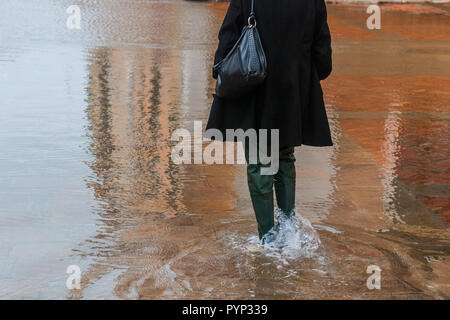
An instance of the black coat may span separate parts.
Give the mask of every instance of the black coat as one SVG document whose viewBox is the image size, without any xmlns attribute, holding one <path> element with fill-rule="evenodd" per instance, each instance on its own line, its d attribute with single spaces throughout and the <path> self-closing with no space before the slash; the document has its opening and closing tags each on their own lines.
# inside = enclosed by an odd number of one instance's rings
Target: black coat
<svg viewBox="0 0 450 320">
<path fill-rule="evenodd" d="M 332 67 L 330 34 L 327 22 L 326 6 L 324 0 L 255 0 L 255 11 L 258 28 L 267 59 L 268 74 L 265 83 L 249 94 L 236 99 L 224 99 L 214 96 L 207 128 L 219 129 L 225 138 L 225 129 L 280 129 L 280 147 L 305 145 L 318 146 L 332 146 L 329 126 L 324 104 L 320 81 L 326 78 L 331 72 Z M 250 9 L 250 0 L 231 0 L 226 16 L 219 32 L 219 44 L 215 56 L 215 64 L 223 59 L 237 40 L 247 20 Z M 213 73 L 214 78 L 218 75 Z"/>
</svg>

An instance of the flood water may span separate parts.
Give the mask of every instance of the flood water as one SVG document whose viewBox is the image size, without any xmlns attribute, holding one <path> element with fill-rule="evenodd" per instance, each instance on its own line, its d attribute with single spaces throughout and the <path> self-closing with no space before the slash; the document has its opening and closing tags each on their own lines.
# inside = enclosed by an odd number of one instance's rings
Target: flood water
<svg viewBox="0 0 450 320">
<path fill-rule="evenodd" d="M 443 299 L 450 298 L 450 203 L 450 135 L 450 5 L 382 5 L 382 30 L 367 30 L 365 6 L 328 5 L 330 27 L 332 31 L 335 69 L 331 77 L 322 83 L 335 146 L 328 148 L 297 147 L 297 185 L 296 206 L 303 228 L 310 221 L 320 245 L 310 251 L 293 235 L 286 250 L 260 247 L 255 240 L 256 225 L 247 188 L 244 165 L 175 165 L 171 160 L 171 133 L 177 128 L 192 128 L 194 121 L 207 121 L 214 85 L 211 73 L 217 34 L 228 4 L 184 1 L 77 0 L 81 13 L 81 30 L 66 28 L 67 10 L 73 1 L 1 0 L 0 11 L 0 298 L 79 299 L 259 298 L 294 299 L 318 298 Z M 81 290 L 68 290 L 66 284 L 68 266 L 77 265 L 81 271 Z M 381 290 L 369 290 L 366 282 L 371 264 L 381 268 Z"/>
</svg>

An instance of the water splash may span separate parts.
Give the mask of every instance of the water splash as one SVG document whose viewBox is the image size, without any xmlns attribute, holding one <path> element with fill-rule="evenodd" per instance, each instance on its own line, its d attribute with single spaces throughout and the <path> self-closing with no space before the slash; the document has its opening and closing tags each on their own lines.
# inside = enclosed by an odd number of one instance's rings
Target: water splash
<svg viewBox="0 0 450 320">
<path fill-rule="evenodd" d="M 284 256 L 294 258 L 302 257 L 309 258 L 316 256 L 321 244 L 320 238 L 308 219 L 304 217 L 294 209 L 290 216 L 285 215 L 280 208 L 276 207 L 276 214 L 278 227 L 275 233 L 275 239 L 272 243 L 264 245 L 265 248 L 281 250 Z"/>
<path fill-rule="evenodd" d="M 276 221 L 277 226 L 275 232 L 275 241 L 268 243 L 262 244 L 257 235 L 250 236 L 245 242 L 239 241 L 235 241 L 238 239 L 230 239 L 234 247 L 253 253 L 262 253 L 267 256 L 275 258 L 281 261 L 285 264 L 288 264 L 288 260 L 292 260 L 302 258 L 322 260 L 320 252 L 321 244 L 320 238 L 308 219 L 304 217 L 299 213 L 293 210 L 295 214 L 288 217 L 277 207 L 275 210 L 277 220 Z"/>
</svg>

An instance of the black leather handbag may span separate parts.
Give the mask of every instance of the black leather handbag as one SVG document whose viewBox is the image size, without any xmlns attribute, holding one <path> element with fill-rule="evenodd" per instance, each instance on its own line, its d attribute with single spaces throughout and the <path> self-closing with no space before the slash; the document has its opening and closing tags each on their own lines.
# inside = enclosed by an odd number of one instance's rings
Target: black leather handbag
<svg viewBox="0 0 450 320">
<path fill-rule="evenodd" d="M 252 90 L 264 82 L 267 72 L 267 63 L 266 58 L 256 26 L 256 17 L 254 11 L 254 0 L 251 0 L 251 7 L 250 14 L 248 18 L 248 23 L 244 28 L 239 38 L 230 51 L 222 60 L 213 67 L 217 73 L 216 96 L 223 98 L 236 98 Z"/>
</svg>

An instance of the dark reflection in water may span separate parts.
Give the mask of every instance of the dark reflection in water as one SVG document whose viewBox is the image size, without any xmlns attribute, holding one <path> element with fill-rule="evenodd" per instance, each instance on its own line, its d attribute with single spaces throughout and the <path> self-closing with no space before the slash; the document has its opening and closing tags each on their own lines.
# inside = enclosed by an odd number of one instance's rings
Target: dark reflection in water
<svg viewBox="0 0 450 320">
<path fill-rule="evenodd" d="M 89 163 L 89 166 L 97 178 L 96 181 L 89 182 L 89 186 L 94 188 L 94 194 L 97 199 L 103 199 L 108 198 L 107 194 L 111 192 L 114 185 L 115 178 L 112 171 L 114 164 L 112 157 L 113 152 L 115 148 L 111 130 L 112 121 L 110 97 L 110 90 L 108 84 L 108 79 L 110 67 L 108 58 L 110 49 L 99 49 L 97 58 L 98 70 L 97 74 L 92 73 L 90 77 L 89 86 L 96 83 L 99 89 L 92 92 L 88 89 L 88 106 L 87 113 L 90 124 L 88 128 L 89 132 L 88 136 L 93 140 L 89 148 L 89 152 L 94 156 L 94 160 Z M 112 209 L 104 208 L 107 213 L 114 213 L 114 205 L 109 200 L 107 205 L 111 205 Z"/>
</svg>

